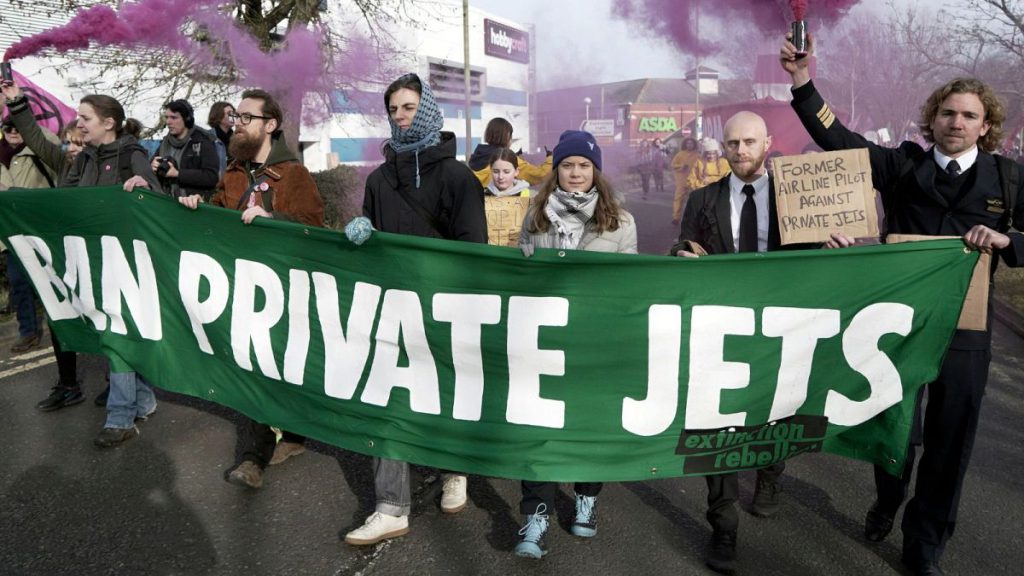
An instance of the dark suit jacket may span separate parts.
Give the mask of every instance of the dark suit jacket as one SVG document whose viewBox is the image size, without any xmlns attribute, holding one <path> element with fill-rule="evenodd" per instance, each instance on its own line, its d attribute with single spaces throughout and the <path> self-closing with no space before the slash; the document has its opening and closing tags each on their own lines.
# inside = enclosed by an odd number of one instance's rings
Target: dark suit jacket
<svg viewBox="0 0 1024 576">
<path fill-rule="evenodd" d="M 716 182 L 694 191 L 688 199 L 681 221 L 680 237 L 670 250 L 670 255 L 675 255 L 677 251 L 685 249 L 684 241 L 692 241 L 698 243 L 710 254 L 724 254 L 733 253 L 735 249 L 735 241 L 732 232 L 729 179 L 728 174 Z M 769 178 L 769 232 L 767 250 L 774 251 L 780 249 L 780 235 L 777 218 L 773 179 Z"/>
<path fill-rule="evenodd" d="M 939 169 L 931 150 L 926 151 L 916 144 L 905 142 L 898 148 L 887 148 L 872 144 L 858 134 L 847 129 L 834 115 L 814 87 L 812 82 L 793 90 L 792 105 L 801 121 L 815 142 L 825 150 L 868 148 L 874 187 L 882 193 L 890 232 L 930 235 L 962 235 L 975 225 L 984 225 L 996 230 L 1004 216 L 1003 194 L 994 156 L 980 150 L 977 158 L 974 185 L 958 200 L 952 204 L 936 190 L 935 177 Z M 990 332 L 958 330 L 951 345 L 953 349 L 969 350 L 988 349 Z M 1024 234 L 1009 231 L 1010 245 L 997 253 L 1010 266 L 1024 266 Z M 1024 229 L 1024 180 L 1017 191 L 1010 224 L 1018 230 Z M 993 259 L 993 273 L 997 261 Z"/>
</svg>

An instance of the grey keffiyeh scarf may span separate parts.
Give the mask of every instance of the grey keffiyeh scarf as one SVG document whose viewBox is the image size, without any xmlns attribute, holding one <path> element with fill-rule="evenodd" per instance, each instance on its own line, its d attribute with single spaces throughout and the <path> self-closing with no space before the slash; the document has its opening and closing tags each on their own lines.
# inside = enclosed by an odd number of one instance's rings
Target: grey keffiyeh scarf
<svg viewBox="0 0 1024 576">
<path fill-rule="evenodd" d="M 592 218 L 596 208 L 599 195 L 595 187 L 587 192 L 567 192 L 557 187 L 549 197 L 543 212 L 557 231 L 560 249 L 576 249 L 582 237 L 586 223 Z"/>
<path fill-rule="evenodd" d="M 422 90 L 419 103 L 412 123 L 408 129 L 401 130 L 388 113 L 388 119 L 391 129 L 391 138 L 387 144 L 397 153 L 414 151 L 416 155 L 416 188 L 420 187 L 418 152 L 429 146 L 436 145 L 441 141 L 440 132 L 443 127 L 444 119 L 435 97 L 428 83 L 420 79 Z"/>
</svg>

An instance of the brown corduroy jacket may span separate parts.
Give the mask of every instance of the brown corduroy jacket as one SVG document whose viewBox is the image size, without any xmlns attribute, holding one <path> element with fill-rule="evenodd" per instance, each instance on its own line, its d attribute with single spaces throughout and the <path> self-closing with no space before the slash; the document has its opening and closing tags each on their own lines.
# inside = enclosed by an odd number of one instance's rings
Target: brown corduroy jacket
<svg viewBox="0 0 1024 576">
<path fill-rule="evenodd" d="M 261 168 L 251 175 L 245 164 L 235 161 L 228 166 L 211 200 L 211 204 L 243 211 L 249 206 L 248 198 L 243 202 L 243 196 L 253 183 L 262 180 L 267 187 L 257 186 L 252 193 L 254 205 L 260 205 L 276 219 L 293 221 L 322 228 L 324 219 L 324 206 L 316 185 L 309 172 L 287 147 L 282 137 L 275 140 L 267 160 Z"/>
</svg>

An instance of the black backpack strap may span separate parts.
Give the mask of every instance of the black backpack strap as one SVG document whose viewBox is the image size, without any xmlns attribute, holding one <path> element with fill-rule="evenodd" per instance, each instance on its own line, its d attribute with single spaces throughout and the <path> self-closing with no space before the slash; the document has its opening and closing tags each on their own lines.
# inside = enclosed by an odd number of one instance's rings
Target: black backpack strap
<svg viewBox="0 0 1024 576">
<path fill-rule="evenodd" d="M 1015 207 L 1015 203 L 1017 192 L 1021 185 L 1021 175 L 1020 166 L 1012 160 L 1002 155 L 994 154 L 997 166 L 997 171 L 999 175 L 1002 193 L 1004 213 L 1000 220 L 998 227 L 999 231 L 1004 232 L 1010 228 Z"/>
<path fill-rule="evenodd" d="M 268 177 L 265 174 L 254 180 L 250 186 L 248 187 L 240 198 L 235 209 L 241 211 L 243 206 L 247 203 L 249 198 L 256 188 L 266 181 Z M 266 209 L 266 195 L 264 195 L 264 209 Z"/>
<path fill-rule="evenodd" d="M 129 147 L 126 151 L 128 153 L 122 153 L 118 155 L 118 166 L 120 181 L 123 183 L 135 176 L 132 166 L 132 156 L 137 152 L 141 152 L 148 160 L 148 153 L 145 148 L 140 145 L 136 144 Z"/>
<path fill-rule="evenodd" d="M 33 162 L 39 172 L 43 175 L 47 182 L 50 188 L 54 188 L 55 184 L 53 179 L 50 175 L 49 171 L 41 159 L 41 158 L 33 154 L 29 156 Z"/>
</svg>

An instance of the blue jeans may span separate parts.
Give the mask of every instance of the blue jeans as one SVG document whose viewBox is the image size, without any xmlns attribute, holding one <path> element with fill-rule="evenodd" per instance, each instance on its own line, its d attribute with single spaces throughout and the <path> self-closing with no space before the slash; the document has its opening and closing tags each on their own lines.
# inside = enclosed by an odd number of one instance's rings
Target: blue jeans
<svg viewBox="0 0 1024 576">
<path fill-rule="evenodd" d="M 110 375 L 110 390 L 107 402 L 107 419 L 104 427 L 122 429 L 133 428 L 135 417 L 145 417 L 155 411 L 157 403 L 153 390 L 142 376 L 136 372 L 112 373 Z"/>
<path fill-rule="evenodd" d="M 32 285 L 25 274 L 17 257 L 9 249 L 6 253 L 6 266 L 10 287 L 10 302 L 15 310 L 19 329 L 19 336 L 23 337 L 37 334 L 39 330 L 35 306 L 35 297 Z"/>
</svg>

